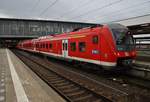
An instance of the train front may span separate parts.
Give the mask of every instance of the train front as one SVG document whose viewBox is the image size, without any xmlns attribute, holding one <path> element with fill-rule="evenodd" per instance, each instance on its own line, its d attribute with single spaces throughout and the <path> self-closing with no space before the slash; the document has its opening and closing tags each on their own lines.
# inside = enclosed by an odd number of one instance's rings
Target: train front
<svg viewBox="0 0 150 102">
<path fill-rule="evenodd" d="M 115 45 L 116 49 L 115 47 L 116 51 L 113 53 L 116 55 L 117 59 L 117 65 L 120 66 L 131 66 L 136 56 L 135 43 L 135 42 L 131 33 L 128 29 L 128 28 L 120 24 L 110 24 L 108 25 L 111 32 L 112 33 Z"/>
</svg>

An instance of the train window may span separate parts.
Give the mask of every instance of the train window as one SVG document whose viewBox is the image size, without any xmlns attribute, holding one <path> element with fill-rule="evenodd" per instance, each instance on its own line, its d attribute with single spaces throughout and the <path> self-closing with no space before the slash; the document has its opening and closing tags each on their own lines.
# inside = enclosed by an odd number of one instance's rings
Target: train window
<svg viewBox="0 0 150 102">
<path fill-rule="evenodd" d="M 48 44 L 46 44 L 46 48 L 48 49 Z"/>
<path fill-rule="evenodd" d="M 86 45 L 85 42 L 79 42 L 79 51 L 81 52 L 85 52 Z"/>
<path fill-rule="evenodd" d="M 96 35 L 97 36 L 93 36 L 92 40 L 93 44 L 98 44 L 98 36 Z"/>
<path fill-rule="evenodd" d="M 36 48 L 38 48 L 38 44 L 36 44 Z"/>
<path fill-rule="evenodd" d="M 43 42 L 43 48 L 45 48 L 45 44 Z"/>
<path fill-rule="evenodd" d="M 72 51 L 76 51 L 76 44 L 77 43 L 73 42 L 71 44 L 70 42 L 71 50 Z"/>
<path fill-rule="evenodd" d="M 52 44 L 49 44 L 49 48 L 51 49 L 52 48 Z"/>
</svg>

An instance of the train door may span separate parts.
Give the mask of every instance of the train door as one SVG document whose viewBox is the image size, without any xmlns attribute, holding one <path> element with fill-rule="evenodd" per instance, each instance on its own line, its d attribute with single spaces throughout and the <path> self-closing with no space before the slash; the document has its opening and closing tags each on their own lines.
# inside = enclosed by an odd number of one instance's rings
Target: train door
<svg viewBox="0 0 150 102">
<path fill-rule="evenodd" d="M 34 40 L 33 42 L 33 49 L 35 52 L 36 48 L 36 44 Z"/>
<path fill-rule="evenodd" d="M 63 57 L 67 57 L 68 55 L 68 41 L 69 40 L 66 39 L 62 40 L 62 55 Z"/>
</svg>

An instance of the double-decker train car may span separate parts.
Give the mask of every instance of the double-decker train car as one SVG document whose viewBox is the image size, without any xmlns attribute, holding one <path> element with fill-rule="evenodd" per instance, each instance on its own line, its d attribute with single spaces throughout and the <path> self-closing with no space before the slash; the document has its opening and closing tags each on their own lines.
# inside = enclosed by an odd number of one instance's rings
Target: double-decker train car
<svg viewBox="0 0 150 102">
<path fill-rule="evenodd" d="M 120 24 L 105 24 L 107 25 L 102 25 L 85 28 L 79 29 L 77 29 L 71 32 L 62 34 L 50 35 L 37 38 L 39 39 L 25 40 L 18 43 L 17 48 L 25 50 L 44 54 L 58 58 L 68 59 L 72 61 L 78 61 L 83 62 L 90 63 L 102 66 L 107 69 L 113 68 L 118 65 L 131 65 L 136 56 L 135 46 L 134 41 L 132 35 L 128 29 L 128 28 Z"/>
</svg>

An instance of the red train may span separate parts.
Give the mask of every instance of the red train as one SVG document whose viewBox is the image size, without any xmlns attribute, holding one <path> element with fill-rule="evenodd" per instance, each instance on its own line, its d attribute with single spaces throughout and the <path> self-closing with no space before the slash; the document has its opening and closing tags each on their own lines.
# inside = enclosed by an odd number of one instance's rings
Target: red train
<svg viewBox="0 0 150 102">
<path fill-rule="evenodd" d="M 27 40 L 22 41 L 18 43 L 17 48 L 30 51 L 44 54 L 58 58 L 67 59 L 71 60 L 72 61 L 78 61 L 82 62 L 91 63 L 99 65 L 104 66 L 104 68 L 112 68 L 118 65 L 131 65 L 136 56 L 135 46 L 133 38 L 127 27 L 124 26 L 120 24 L 107 24 L 105 25 L 100 25 L 86 28 L 78 29 L 68 33 L 53 35 L 44 36 L 37 39 Z"/>
</svg>

